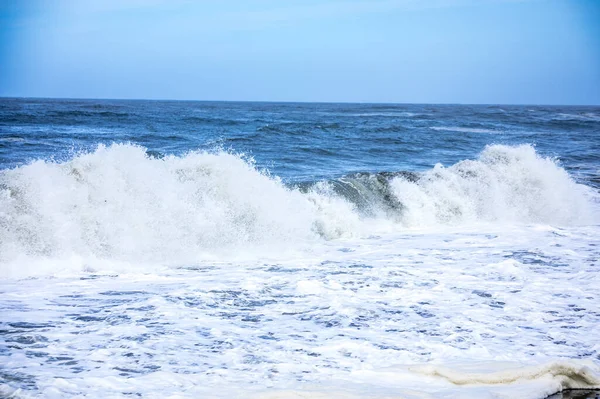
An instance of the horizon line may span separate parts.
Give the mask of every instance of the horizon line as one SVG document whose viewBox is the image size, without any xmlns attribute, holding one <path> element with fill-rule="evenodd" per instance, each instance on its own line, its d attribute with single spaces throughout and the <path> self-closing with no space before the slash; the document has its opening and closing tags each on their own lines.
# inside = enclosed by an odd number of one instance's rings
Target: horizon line
<svg viewBox="0 0 600 399">
<path fill-rule="evenodd" d="M 187 99 L 167 99 L 121 98 L 97 97 L 48 97 L 26 96 L 0 96 L 0 100 L 9 99 L 18 100 L 16 99 L 49 100 L 62 100 L 89 101 L 93 100 L 110 101 L 145 101 L 168 102 L 194 102 L 217 103 L 239 103 L 294 104 L 345 104 L 368 105 L 443 105 L 480 106 L 539 106 L 562 107 L 600 107 L 600 103 L 596 104 L 566 104 L 544 103 L 491 103 L 431 102 L 371 102 L 367 101 L 363 102 L 357 101 L 305 101 L 277 100 L 209 100 Z"/>
</svg>

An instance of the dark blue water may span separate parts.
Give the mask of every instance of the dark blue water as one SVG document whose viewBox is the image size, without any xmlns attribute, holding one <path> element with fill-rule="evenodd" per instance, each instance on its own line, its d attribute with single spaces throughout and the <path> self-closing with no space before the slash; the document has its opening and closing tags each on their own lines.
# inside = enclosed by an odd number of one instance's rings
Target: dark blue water
<svg viewBox="0 0 600 399">
<path fill-rule="evenodd" d="M 251 103 L 89 100 L 0 99 L 0 397 L 244 397 L 274 388 L 330 392 L 338 387 L 364 395 L 454 397 L 517 397 L 524 392 L 540 399 L 567 386 L 596 387 L 600 384 L 600 306 L 598 270 L 600 225 L 600 107 Z M 453 384 L 397 365 L 443 366 L 461 376 L 455 365 L 501 360 L 528 366 L 503 370 L 491 384 Z M 250 158 L 288 185 L 254 169 L 243 161 Z M 222 151 L 245 155 L 243 160 Z"/>
<path fill-rule="evenodd" d="M 264 168 L 287 181 L 308 181 L 336 177 L 355 172 L 416 171 L 428 169 L 437 163 L 447 165 L 475 157 L 487 144 L 533 144 L 539 154 L 557 158 L 572 175 L 588 184 L 597 185 L 600 181 L 600 107 L 472 105 L 349 104 L 150 101 L 16 99 L 0 99 L 0 168 L 10 168 L 38 159 L 66 160 L 79 152 L 94 149 L 99 143 L 128 142 L 141 145 L 153 156 L 184 153 L 191 150 L 207 150 L 224 149 L 253 157 L 260 168 Z"/>
</svg>

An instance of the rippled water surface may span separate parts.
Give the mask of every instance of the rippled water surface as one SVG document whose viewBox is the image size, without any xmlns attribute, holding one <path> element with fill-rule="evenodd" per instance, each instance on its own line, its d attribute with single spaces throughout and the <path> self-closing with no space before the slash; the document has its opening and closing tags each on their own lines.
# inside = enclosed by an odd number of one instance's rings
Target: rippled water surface
<svg viewBox="0 0 600 399">
<path fill-rule="evenodd" d="M 600 282 L 598 275 L 600 252 L 600 107 L 230 103 L 1 99 L 0 112 L 0 396 L 57 398 L 70 397 L 445 397 L 545 397 L 566 388 L 600 388 Z"/>
</svg>

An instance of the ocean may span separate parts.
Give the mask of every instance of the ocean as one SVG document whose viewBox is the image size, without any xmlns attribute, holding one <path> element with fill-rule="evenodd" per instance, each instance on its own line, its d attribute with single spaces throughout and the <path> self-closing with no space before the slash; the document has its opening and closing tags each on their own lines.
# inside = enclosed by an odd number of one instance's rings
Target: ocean
<svg viewBox="0 0 600 399">
<path fill-rule="evenodd" d="M 545 398 L 563 390 L 600 388 L 600 107 L 534 106 L 284 103 L 22 99 L 0 99 L 0 398 Z"/>
</svg>

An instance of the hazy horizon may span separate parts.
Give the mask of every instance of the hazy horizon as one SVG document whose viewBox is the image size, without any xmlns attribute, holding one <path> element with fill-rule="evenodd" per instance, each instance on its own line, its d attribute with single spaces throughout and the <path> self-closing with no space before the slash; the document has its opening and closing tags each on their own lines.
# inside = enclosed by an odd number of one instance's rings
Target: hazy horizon
<svg viewBox="0 0 600 399">
<path fill-rule="evenodd" d="M 304 101 L 284 100 L 280 101 L 264 100 L 222 100 L 200 99 L 151 98 L 115 98 L 75 97 L 60 97 L 6 96 L 0 96 L 0 99 L 33 100 L 55 100 L 78 101 L 143 101 L 166 102 L 194 102 L 217 103 L 264 103 L 317 104 L 354 104 L 377 105 L 434 105 L 449 106 L 453 105 L 468 106 L 518 106 L 551 107 L 600 107 L 600 103 L 596 104 L 568 104 L 546 103 L 465 103 L 453 102 L 441 103 L 429 102 L 425 103 L 411 102 L 372 102 L 350 101 Z"/>
</svg>

